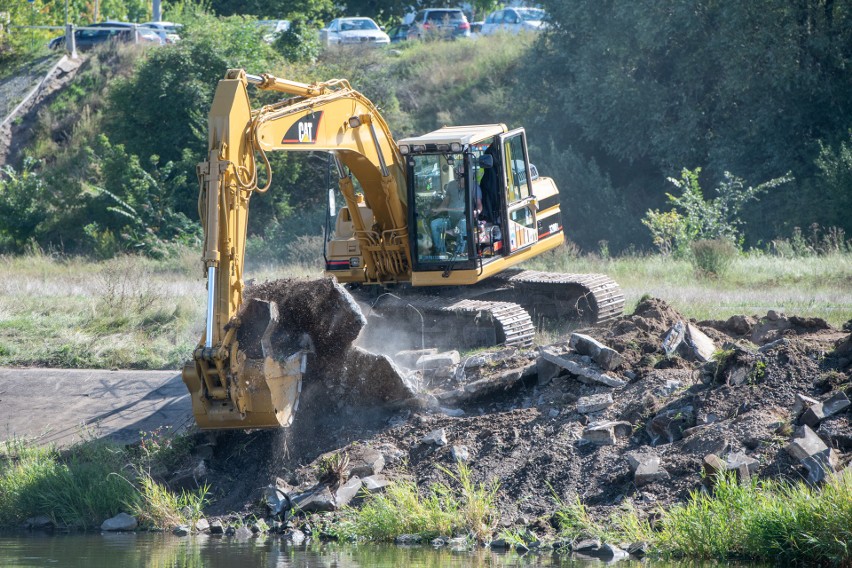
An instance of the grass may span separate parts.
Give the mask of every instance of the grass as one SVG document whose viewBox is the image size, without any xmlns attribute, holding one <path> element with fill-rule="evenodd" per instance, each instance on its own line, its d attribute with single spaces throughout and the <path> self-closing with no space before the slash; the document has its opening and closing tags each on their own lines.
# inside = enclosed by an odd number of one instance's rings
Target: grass
<svg viewBox="0 0 852 568">
<path fill-rule="evenodd" d="M 160 437 L 156 445 L 151 445 L 149 436 L 149 449 L 124 447 L 97 440 L 86 441 L 61 451 L 53 446 L 41 446 L 19 439 L 13 439 L 0 443 L 0 527 L 17 527 L 28 518 L 43 515 L 51 518 L 57 527 L 88 529 L 97 527 L 105 520 L 123 511 L 133 513 L 143 525 L 164 528 L 196 521 L 208 502 L 208 487 L 203 487 L 194 492 L 173 493 L 153 478 L 150 471 L 168 471 L 188 451 L 188 444 L 164 443 Z"/>
<path fill-rule="evenodd" d="M 7 277 L 0 283 L 0 365 L 103 368 L 177 369 L 188 359 L 203 330 L 205 288 L 198 251 L 182 249 L 161 262 L 137 257 L 122 257 L 98 263 L 75 257 L 56 257 L 40 253 L 0 257 Z M 852 255 L 838 254 L 818 257 L 784 258 L 763 255 L 739 256 L 721 279 L 697 279 L 689 262 L 656 256 L 603 259 L 572 255 L 566 247 L 525 265 L 531 268 L 575 273 L 599 272 L 608 274 L 620 284 L 626 295 L 626 311 L 631 313 L 642 296 L 648 295 L 662 298 L 689 319 L 726 319 L 734 314 L 765 315 L 769 308 L 804 317 L 821 317 L 838 328 L 852 317 Z M 320 271 L 310 265 L 248 265 L 245 278 L 259 281 L 296 276 L 317 277 Z"/>
<path fill-rule="evenodd" d="M 496 482 L 486 483 L 475 483 L 467 466 L 459 462 L 457 474 L 438 466 L 453 481 L 452 485 L 442 482 L 435 483 L 421 491 L 412 480 L 397 481 L 386 488 L 385 493 L 367 494 L 360 509 L 346 508 L 342 511 L 339 523 L 332 529 L 338 537 L 378 542 L 391 541 L 401 535 L 417 535 L 426 541 L 441 536 L 468 536 L 480 542 L 490 540 L 498 519 L 496 504 L 498 486 Z"/>
<path fill-rule="evenodd" d="M 657 549 L 666 555 L 705 559 L 742 558 L 777 562 L 783 566 L 795 563 L 813 565 L 848 565 L 852 559 L 852 469 L 847 468 L 844 472 L 833 478 L 819 490 L 805 484 L 771 480 L 755 481 L 741 486 L 732 474 L 718 480 L 713 497 L 695 492 L 686 504 L 678 505 L 666 512 L 662 520 L 662 531 L 655 535 Z"/>
<path fill-rule="evenodd" d="M 837 328 L 852 317 L 852 254 L 841 254 L 788 258 L 759 254 L 738 256 L 721 278 L 697 278 L 690 262 L 659 256 L 629 256 L 607 259 L 574 256 L 565 249 L 559 249 L 525 265 L 535 269 L 574 273 L 603 272 L 618 282 L 625 293 L 627 312 L 631 312 L 644 295 L 661 298 L 688 318 L 704 319 L 724 319 L 737 314 L 764 316 L 769 309 L 804 317 L 821 317 Z"/>
</svg>

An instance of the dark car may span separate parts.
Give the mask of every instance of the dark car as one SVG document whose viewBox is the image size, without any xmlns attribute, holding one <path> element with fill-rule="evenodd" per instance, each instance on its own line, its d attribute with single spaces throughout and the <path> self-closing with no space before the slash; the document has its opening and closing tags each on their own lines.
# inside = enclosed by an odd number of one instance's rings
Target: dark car
<svg viewBox="0 0 852 568">
<path fill-rule="evenodd" d="M 408 31 L 408 39 L 450 38 L 469 37 L 471 32 L 469 23 L 464 13 L 459 9 L 424 9 L 417 13 Z"/>
<path fill-rule="evenodd" d="M 388 36 L 389 36 L 392 43 L 395 43 L 407 40 L 408 38 L 408 33 L 410 26 L 406 24 L 401 24 L 391 27 L 387 32 Z"/>
<path fill-rule="evenodd" d="M 74 33 L 75 45 L 78 50 L 86 50 L 110 41 L 134 42 L 134 29 L 138 43 L 147 43 L 159 45 L 164 42 L 156 32 L 149 28 L 139 27 L 134 24 L 122 22 L 101 22 L 88 25 L 83 29 L 77 29 Z M 64 48 L 65 42 L 65 35 L 50 40 L 48 46 L 52 49 Z"/>
</svg>

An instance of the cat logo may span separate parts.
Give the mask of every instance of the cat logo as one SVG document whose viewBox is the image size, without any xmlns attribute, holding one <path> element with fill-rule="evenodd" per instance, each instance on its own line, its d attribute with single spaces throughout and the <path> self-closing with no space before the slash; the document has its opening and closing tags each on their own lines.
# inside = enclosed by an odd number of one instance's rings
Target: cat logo
<svg viewBox="0 0 852 568">
<path fill-rule="evenodd" d="M 312 144 L 316 143 L 319 125 L 324 111 L 319 111 L 304 116 L 291 125 L 281 141 L 282 144 Z"/>
</svg>

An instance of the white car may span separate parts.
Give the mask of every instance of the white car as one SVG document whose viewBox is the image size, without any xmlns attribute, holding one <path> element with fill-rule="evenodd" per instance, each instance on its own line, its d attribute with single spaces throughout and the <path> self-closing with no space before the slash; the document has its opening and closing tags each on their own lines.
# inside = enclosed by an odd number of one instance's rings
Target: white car
<svg viewBox="0 0 852 568">
<path fill-rule="evenodd" d="M 324 45 L 352 45 L 356 44 L 375 45 L 386 45 L 390 43 L 390 38 L 372 19 L 364 17 L 349 17 L 335 19 L 320 31 L 320 39 Z"/>
<path fill-rule="evenodd" d="M 180 40 L 179 32 L 183 25 L 171 22 L 163 21 L 156 22 L 152 21 L 140 24 L 140 26 L 154 30 L 164 43 L 170 44 L 175 43 Z"/>
<path fill-rule="evenodd" d="M 514 34 L 524 31 L 538 31 L 542 29 L 546 26 L 546 13 L 543 9 L 533 8 L 515 7 L 517 8 L 507 8 L 493 12 L 486 19 L 483 25 L 480 33 L 483 35 L 489 35 L 500 32 L 506 32 Z"/>
</svg>

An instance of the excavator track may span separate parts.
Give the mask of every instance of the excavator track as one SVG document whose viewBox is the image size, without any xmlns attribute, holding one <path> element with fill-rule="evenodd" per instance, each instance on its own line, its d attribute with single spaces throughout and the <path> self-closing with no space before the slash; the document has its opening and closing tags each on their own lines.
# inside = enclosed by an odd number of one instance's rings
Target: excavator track
<svg viewBox="0 0 852 568">
<path fill-rule="evenodd" d="M 595 325 L 604 324 L 622 315 L 624 307 L 624 295 L 619 286 L 615 281 L 603 274 L 575 274 L 553 273 L 531 270 L 507 270 L 474 287 L 485 290 L 483 296 L 489 299 L 513 302 L 525 308 L 536 323 L 550 322 L 554 323 L 573 322 L 586 325 Z"/>
<path fill-rule="evenodd" d="M 406 348 L 435 347 L 452 349 L 485 347 L 499 344 L 522 347 L 532 345 L 535 328 L 528 312 L 521 306 L 512 302 L 442 296 L 412 295 L 406 294 L 404 298 L 388 294 L 382 297 L 366 311 L 369 320 L 367 344 L 382 348 L 389 342 L 408 340 Z"/>
</svg>

